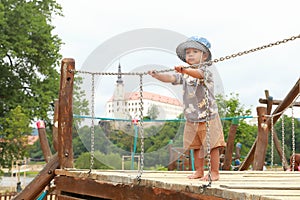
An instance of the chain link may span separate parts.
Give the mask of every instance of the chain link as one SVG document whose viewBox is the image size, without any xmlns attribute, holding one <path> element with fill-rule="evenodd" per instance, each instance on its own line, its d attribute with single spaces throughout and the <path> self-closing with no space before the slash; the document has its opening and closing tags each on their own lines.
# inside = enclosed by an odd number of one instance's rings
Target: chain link
<svg viewBox="0 0 300 200">
<path fill-rule="evenodd" d="M 143 76 L 144 75 L 140 74 L 140 106 L 139 111 L 140 109 L 140 120 L 139 122 L 140 128 L 141 144 L 141 165 L 138 174 L 137 179 L 140 183 L 141 180 L 141 177 L 143 173 L 144 163 L 144 135 L 143 118 L 143 111 L 144 107 L 143 100 Z"/>
<path fill-rule="evenodd" d="M 92 74 L 92 87 L 91 104 L 92 119 L 91 124 L 91 149 L 90 166 L 90 172 L 92 171 L 94 164 L 94 158 L 95 154 L 94 156 L 95 151 L 94 146 L 95 140 L 94 142 L 95 138 L 95 134 L 94 119 L 95 115 L 94 106 L 95 102 L 94 104 L 95 96 L 95 74 Z"/>
<path fill-rule="evenodd" d="M 293 107 L 291 107 L 292 117 L 292 171 L 294 171 L 295 163 L 295 130 L 294 115 L 294 111 Z"/>
<path fill-rule="evenodd" d="M 280 45 L 294 40 L 300 38 L 300 34 L 296 36 L 295 36 L 275 42 L 265 45 L 247 50 L 236 53 L 215 59 L 213 60 L 198 64 L 186 66 L 185 68 L 194 68 L 199 67 L 205 65 L 209 66 L 209 65 L 227 60 L 241 56 L 261 50 L 263 50 L 267 48 L 271 48 L 271 47 Z M 77 72 L 85 74 L 105 75 L 120 75 L 120 73 L 116 72 L 115 73 L 111 72 L 89 72 L 85 71 L 77 70 Z M 147 75 L 147 72 L 122 72 L 121 75 Z M 174 69 L 164 69 L 166 70 L 161 70 L 155 71 L 158 73 L 162 73 L 167 72 L 174 71 Z"/>
<path fill-rule="evenodd" d="M 95 135 L 94 124 L 94 116 L 95 118 L 94 109 L 94 103 L 95 83 L 94 76 L 97 75 L 136 75 L 140 76 L 140 124 L 141 130 L 140 128 L 141 142 L 141 168 L 137 177 L 140 182 L 143 171 L 144 163 L 144 141 L 143 118 L 143 75 L 147 75 L 147 72 L 121 72 L 123 73 L 115 72 L 91 72 L 79 70 L 75 71 L 78 73 L 92 75 L 92 97 L 91 102 L 92 116 L 91 139 L 91 154 L 90 173 L 92 169 L 94 164 L 94 139 Z M 292 41 L 296 39 L 300 38 L 300 35 L 296 36 L 293 36 L 289 38 L 279 41 L 258 47 L 248 50 L 240 52 L 216 59 L 195 65 L 190 65 L 183 68 L 196 68 L 202 66 L 209 66 L 209 65 L 241 56 L 261 50 Z M 205 95 L 205 99 L 207 107 L 206 114 L 207 119 L 206 124 L 207 146 L 208 160 L 209 175 L 208 173 L 210 183 L 211 185 L 211 163 L 210 150 L 209 117 L 208 92 L 208 89 L 206 87 Z M 156 71 L 161 73 L 166 72 L 174 71 L 174 69 L 167 69 L 158 71 Z M 284 139 L 283 140 L 283 156 L 284 154 Z M 282 134 L 284 138 L 284 128 Z M 69 72 L 74 72 L 75 70 L 71 70 Z M 207 80 L 207 77 L 203 79 Z M 284 122 L 283 124 L 283 129 L 284 127 Z M 284 163 L 284 158 L 283 161 Z"/>
<path fill-rule="evenodd" d="M 285 134 L 284 119 L 284 115 L 282 115 L 282 121 L 281 126 L 282 130 L 281 128 L 282 134 L 282 166 L 284 169 L 285 163 L 285 158 L 284 160 L 285 154 Z"/>
<path fill-rule="evenodd" d="M 274 119 L 272 115 L 271 120 L 271 169 L 273 169 L 274 161 Z"/>
<path fill-rule="evenodd" d="M 258 47 L 248 50 L 247 50 L 233 54 L 223 57 L 221 57 L 210 62 L 211 63 L 216 63 L 222 61 L 228 60 L 236 57 L 241 56 L 261 50 L 275 46 L 286 43 L 290 41 L 292 41 L 296 39 L 300 38 L 300 34 L 297 36 L 293 36 L 289 38 L 279 41 Z"/>
<path fill-rule="evenodd" d="M 207 151 L 208 167 L 208 171 L 209 185 L 210 185 L 212 181 L 211 174 L 211 157 L 210 152 L 211 154 L 210 139 L 210 126 L 209 121 L 211 120 L 210 118 L 209 107 L 210 109 L 209 100 L 209 94 L 207 80 L 208 82 L 208 76 L 207 67 L 208 66 L 204 65 L 204 78 L 205 96 L 206 114 L 206 135 Z"/>
</svg>

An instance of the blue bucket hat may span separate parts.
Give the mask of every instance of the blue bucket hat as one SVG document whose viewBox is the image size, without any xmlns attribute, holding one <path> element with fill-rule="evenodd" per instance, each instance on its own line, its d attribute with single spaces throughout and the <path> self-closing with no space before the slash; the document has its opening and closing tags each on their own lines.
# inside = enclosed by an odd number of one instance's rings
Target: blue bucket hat
<svg viewBox="0 0 300 200">
<path fill-rule="evenodd" d="M 190 48 L 194 48 L 204 52 L 209 53 L 209 55 L 206 61 L 210 61 L 212 57 L 210 50 L 209 50 L 211 46 L 210 42 L 205 38 L 201 37 L 193 36 L 189 38 L 184 42 L 178 45 L 176 49 L 177 56 L 183 61 L 186 62 L 185 58 L 186 56 L 186 49 Z"/>
</svg>

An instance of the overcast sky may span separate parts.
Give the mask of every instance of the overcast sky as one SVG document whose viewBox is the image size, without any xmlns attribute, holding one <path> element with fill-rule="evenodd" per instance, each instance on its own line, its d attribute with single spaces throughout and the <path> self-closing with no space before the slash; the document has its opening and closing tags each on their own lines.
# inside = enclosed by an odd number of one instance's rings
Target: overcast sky
<svg viewBox="0 0 300 200">
<path fill-rule="evenodd" d="M 300 0 L 273 1 L 253 0 L 249 1 L 231 0 L 222 1 L 212 0 L 203 1 L 195 0 L 176 1 L 172 0 L 153 0 L 149 1 L 137 0 L 112 0 L 108 1 L 94 0 L 57 0 L 63 7 L 64 17 L 56 17 L 52 24 L 56 26 L 55 33 L 65 42 L 60 53 L 65 57 L 73 57 L 76 61 L 76 69 L 80 69 L 92 52 L 102 44 L 116 36 L 132 30 L 147 28 L 166 29 L 187 36 L 199 35 L 205 37 L 211 42 L 213 58 L 218 58 L 295 36 L 300 34 Z M 217 63 L 216 67 L 221 78 L 225 94 L 238 93 L 242 104 L 249 108 L 254 108 L 259 105 L 258 98 L 264 98 L 264 90 L 268 89 L 275 99 L 282 100 L 299 79 L 300 71 L 300 38 L 290 42 L 240 57 Z M 119 59 L 122 65 L 129 65 L 135 63 L 134 56 Z M 171 60 L 173 66 L 181 63 L 176 57 Z M 158 63 L 159 56 L 153 56 L 151 63 Z M 117 65 L 115 61 L 111 61 L 111 65 Z M 143 63 L 149 65 L 149 59 Z M 144 65 L 140 60 L 139 65 Z"/>
</svg>

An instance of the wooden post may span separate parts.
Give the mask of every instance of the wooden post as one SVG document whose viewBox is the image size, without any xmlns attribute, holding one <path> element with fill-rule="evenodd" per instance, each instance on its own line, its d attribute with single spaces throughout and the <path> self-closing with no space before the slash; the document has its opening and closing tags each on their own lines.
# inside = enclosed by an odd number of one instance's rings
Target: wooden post
<svg viewBox="0 0 300 200">
<path fill-rule="evenodd" d="M 293 102 L 300 92 L 300 77 L 295 85 L 284 99 L 283 101 L 278 102 L 279 104 L 272 114 L 274 115 L 281 112 L 282 111 Z M 240 169 L 241 170 L 247 169 L 247 165 L 248 167 L 252 161 L 254 155 L 254 149 L 256 149 L 257 138 L 250 151 L 241 166 Z M 275 146 L 279 155 L 284 161 L 284 163 L 287 163 L 285 158 L 282 152 L 282 150 L 278 139 L 277 134 L 272 135 L 274 136 L 273 138 Z M 275 124 L 279 118 L 280 118 L 281 114 L 277 115 L 273 118 L 273 123 Z M 268 118 L 267 123 L 268 127 L 272 126 L 271 125 L 271 120 L 269 119 Z M 285 169 L 289 166 L 285 165 L 287 166 L 283 166 L 284 170 Z M 268 102 L 266 101 L 262 101 L 263 103 Z M 274 104 L 274 99 L 273 102 Z M 245 166 L 244 164 L 245 162 Z"/>
<path fill-rule="evenodd" d="M 248 169 L 253 161 L 254 159 L 254 154 L 256 147 L 257 141 L 257 137 L 253 145 L 247 155 L 245 160 L 242 163 L 239 168 L 239 171 L 243 171 Z"/>
<path fill-rule="evenodd" d="M 46 134 L 45 125 L 44 121 L 39 121 L 36 123 L 37 125 L 39 137 L 40 142 L 44 158 L 47 163 L 48 163 L 52 156 L 52 154 L 48 141 Z"/>
<path fill-rule="evenodd" d="M 74 59 L 70 58 L 65 58 L 62 60 L 61 67 L 60 92 L 59 94 L 58 129 L 58 153 L 60 168 L 73 168 L 73 162 L 72 131 L 73 115 L 72 106 L 74 74 L 75 68 L 75 63 Z"/>
<path fill-rule="evenodd" d="M 266 122 L 267 122 L 267 120 L 265 116 L 267 113 L 267 108 L 263 107 L 257 107 L 258 125 L 258 129 L 257 142 L 254 155 L 253 168 L 253 170 L 263 170 L 267 148 L 268 142 L 268 134 L 269 128 Z"/>
<path fill-rule="evenodd" d="M 33 180 L 19 193 L 11 200 L 25 200 L 36 199 L 38 196 L 51 181 L 54 177 L 55 176 L 54 171 L 56 169 L 59 167 L 58 157 L 56 153 L 52 158 Z"/>
<path fill-rule="evenodd" d="M 59 101 L 56 99 L 54 102 L 54 114 L 53 125 L 52 129 L 53 139 L 53 145 L 56 152 L 58 151 L 58 113 L 59 105 Z"/>
<path fill-rule="evenodd" d="M 239 119 L 233 119 L 230 128 L 227 141 L 224 164 L 222 168 L 224 170 L 230 170 L 231 167 L 232 157 L 234 146 L 234 142 L 239 121 L 237 120 Z"/>
<path fill-rule="evenodd" d="M 269 91 L 267 90 L 265 90 L 265 94 L 267 101 L 267 114 L 270 115 L 272 110 L 273 101 L 273 97 L 271 96 L 269 96 Z"/>
</svg>

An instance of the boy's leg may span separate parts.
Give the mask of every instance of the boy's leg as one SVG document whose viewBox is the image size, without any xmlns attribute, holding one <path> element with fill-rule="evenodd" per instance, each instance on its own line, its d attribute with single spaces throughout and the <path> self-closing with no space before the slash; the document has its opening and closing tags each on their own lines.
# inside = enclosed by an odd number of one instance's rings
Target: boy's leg
<svg viewBox="0 0 300 200">
<path fill-rule="evenodd" d="M 195 172 L 191 175 L 187 177 L 190 179 L 197 179 L 203 177 L 204 173 L 204 157 L 200 158 L 200 150 L 198 149 L 194 149 L 194 160 Z"/>
<path fill-rule="evenodd" d="M 211 160 L 210 158 L 211 164 L 211 179 L 212 181 L 216 181 L 219 180 L 219 149 L 217 148 L 215 148 L 211 150 Z M 209 179 L 208 175 L 207 175 L 202 178 L 201 179 L 201 180 L 208 181 L 209 181 Z"/>
</svg>

